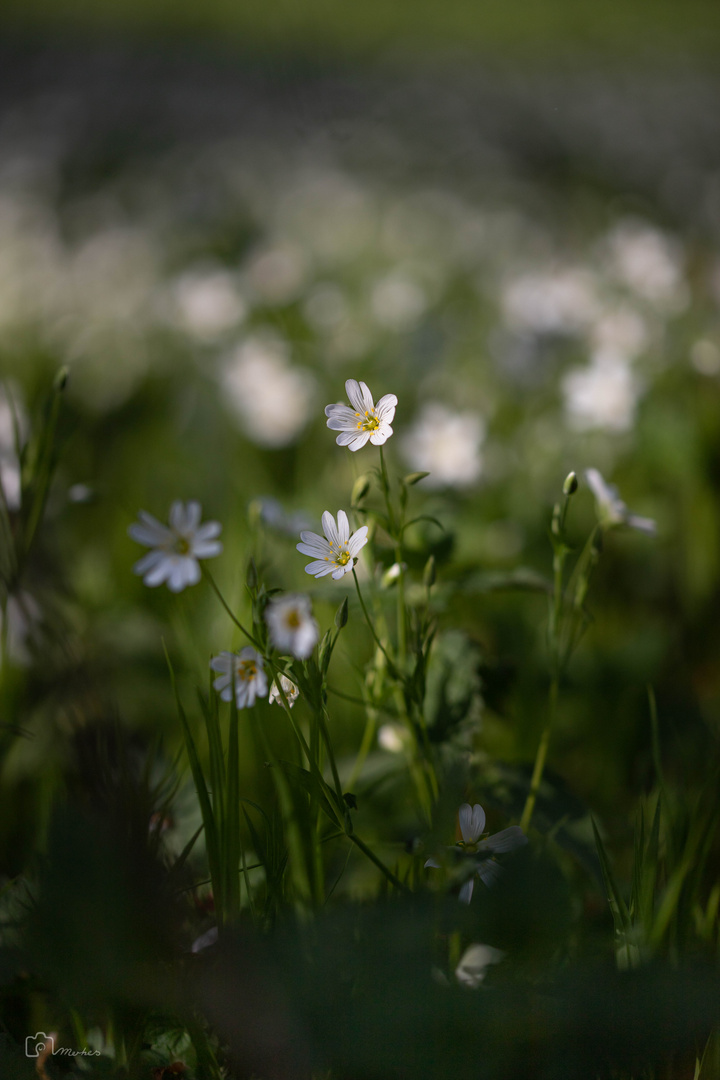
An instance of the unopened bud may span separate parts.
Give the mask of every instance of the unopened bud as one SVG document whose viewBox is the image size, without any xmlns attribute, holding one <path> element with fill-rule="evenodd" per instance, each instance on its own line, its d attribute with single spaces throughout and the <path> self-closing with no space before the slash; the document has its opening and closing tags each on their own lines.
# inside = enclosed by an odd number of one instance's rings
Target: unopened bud
<svg viewBox="0 0 720 1080">
<path fill-rule="evenodd" d="M 435 583 L 436 579 L 436 565 L 435 556 L 431 555 L 426 562 L 423 573 L 423 583 L 428 588 L 432 587 Z"/>
<path fill-rule="evenodd" d="M 381 584 L 382 588 L 388 588 L 397 581 L 406 567 L 406 564 L 401 564 L 397 562 L 389 567 L 382 575 Z"/>
<path fill-rule="evenodd" d="M 55 375 L 54 384 L 54 389 L 60 392 L 65 389 L 69 376 L 69 370 L 67 366 L 62 366 Z"/>
<path fill-rule="evenodd" d="M 403 483 L 407 486 L 413 486 L 421 480 L 430 475 L 430 473 L 426 471 L 419 471 L 406 475 L 403 479 Z"/>
<path fill-rule="evenodd" d="M 578 488 L 578 480 L 575 472 L 571 471 L 566 478 L 563 485 L 563 494 L 568 497 L 574 494 Z"/>
<path fill-rule="evenodd" d="M 357 507 L 368 493 L 370 486 L 370 479 L 366 474 L 362 474 L 354 483 L 351 494 L 351 507 Z"/>
<path fill-rule="evenodd" d="M 337 610 L 335 617 L 335 625 L 338 630 L 343 629 L 347 623 L 348 619 L 348 597 L 346 596 Z"/>
<path fill-rule="evenodd" d="M 246 575 L 246 583 L 248 588 L 252 591 L 256 590 L 258 579 L 257 569 L 252 555 L 249 560 Z"/>
</svg>

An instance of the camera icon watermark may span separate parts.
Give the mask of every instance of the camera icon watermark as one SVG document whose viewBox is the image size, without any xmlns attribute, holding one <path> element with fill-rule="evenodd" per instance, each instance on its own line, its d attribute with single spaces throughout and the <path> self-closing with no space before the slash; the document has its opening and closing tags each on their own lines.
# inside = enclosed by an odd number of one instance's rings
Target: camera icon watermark
<svg viewBox="0 0 720 1080">
<path fill-rule="evenodd" d="M 48 1035 L 43 1032 L 39 1032 L 34 1036 L 27 1036 L 25 1043 L 25 1052 L 27 1057 L 38 1057 L 41 1055 L 54 1054 L 55 1050 L 55 1039 L 53 1035 Z"/>
</svg>

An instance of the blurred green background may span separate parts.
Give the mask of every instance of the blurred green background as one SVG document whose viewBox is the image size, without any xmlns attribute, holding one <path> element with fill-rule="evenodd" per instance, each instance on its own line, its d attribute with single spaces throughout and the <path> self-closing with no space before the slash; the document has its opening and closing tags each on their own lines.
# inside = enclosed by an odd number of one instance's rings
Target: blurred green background
<svg viewBox="0 0 720 1080">
<path fill-rule="evenodd" d="M 222 521 L 225 552 L 212 569 L 243 615 L 245 567 L 252 553 L 270 587 L 308 591 L 324 629 L 349 587 L 307 576 L 295 547 L 301 527 L 318 529 L 322 510 L 347 507 L 354 478 L 377 462 L 370 448 L 353 455 L 336 447 L 322 415 L 351 376 L 399 399 L 389 454 L 391 474 L 428 470 L 412 496 L 419 510 L 443 521 L 410 531 L 408 563 L 417 582 L 429 553 L 438 559 L 438 636 L 428 722 L 461 798 L 482 801 L 499 822 L 519 814 L 544 715 L 547 688 L 546 597 L 524 586 L 551 572 L 549 519 L 570 468 L 582 478 L 568 526 L 579 550 L 595 519 L 583 469 L 598 467 L 635 512 L 657 519 L 658 537 L 619 531 L 608 537 L 588 602 L 594 617 L 567 678 L 536 823 L 543 832 L 563 820 L 563 873 L 574 889 L 574 917 L 600 910 L 588 812 L 605 821 L 621 871 L 629 868 L 634 807 L 654 781 L 647 687 L 655 687 L 665 773 L 687 793 L 698 791 L 717 755 L 720 707 L 720 108 L 716 61 L 720 16 L 713 4 L 292 4 L 6 2 L 0 15 L 0 403 L 0 468 L 9 502 L 18 481 L 9 400 L 30 430 L 60 364 L 71 370 L 61 422 L 62 455 L 39 548 L 25 572 L 9 632 L 13 663 L 3 679 L 4 710 L 24 731 L 6 746 L 0 786 L 0 874 L 11 879 L 41 847 L 54 795 L 92 785 L 85 770 L 95 731 L 117 721 L 137 748 L 162 734 L 166 762 L 182 745 L 162 645 L 170 648 L 187 702 L 207 681 L 210 655 L 240 644 L 211 593 L 201 585 L 177 596 L 147 589 L 131 570 L 141 552 L 126 533 L 141 508 L 164 520 L 173 499 L 201 499 L 205 517 Z M 422 835 L 392 728 L 373 747 L 358 789 L 358 824 L 392 860 Z M 371 646 L 350 596 L 352 619 L 338 649 L 332 682 L 357 697 Z M 361 711 L 336 696 L 332 703 L 333 736 L 348 773 L 364 726 Z M 169 842 L 179 851 L 199 821 L 187 782 L 174 806 Z M 394 555 L 381 542 L 362 570 L 382 612 L 395 598 L 380 582 Z M 374 871 L 352 861 L 337 895 L 367 896 L 375 887 Z M 273 801 L 246 732 L 245 789 L 249 797 Z M 260 711 L 279 749 L 286 745 L 275 709 Z"/>
</svg>

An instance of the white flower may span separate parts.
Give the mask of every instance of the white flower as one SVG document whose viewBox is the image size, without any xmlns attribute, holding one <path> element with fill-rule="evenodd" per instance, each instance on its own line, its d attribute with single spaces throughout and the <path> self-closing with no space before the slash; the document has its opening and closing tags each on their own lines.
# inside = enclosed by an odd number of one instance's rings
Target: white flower
<svg viewBox="0 0 720 1080">
<path fill-rule="evenodd" d="M 502 872 L 501 865 L 493 858 L 496 854 L 507 853 L 527 843 L 527 838 L 519 826 L 511 826 L 482 840 L 480 838 L 484 830 L 486 818 L 484 810 L 478 803 L 471 808 L 467 803 L 460 806 L 458 816 L 462 840 L 456 843 L 455 848 L 460 848 L 464 856 L 472 858 L 474 873 L 462 884 L 459 894 L 459 901 L 469 904 L 473 893 L 475 873 L 487 886 L 493 884 Z M 437 860 L 430 858 L 425 863 L 425 867 L 440 868 L 441 864 Z"/>
<path fill-rule="evenodd" d="M 312 615 L 310 597 L 300 594 L 293 594 L 270 602 L 265 611 L 265 618 L 268 625 L 271 643 L 280 653 L 289 653 L 298 659 L 308 659 L 319 637 L 319 627 Z"/>
<path fill-rule="evenodd" d="M 506 955 L 503 951 L 481 943 L 473 943 L 465 950 L 455 970 L 455 977 L 460 984 L 470 989 L 475 989 L 483 982 L 488 967 L 501 961 Z"/>
<path fill-rule="evenodd" d="M 481 449 L 485 434 L 485 424 L 480 416 L 472 412 L 455 412 L 440 404 L 434 403 L 424 407 L 418 419 L 405 438 L 402 445 L 403 453 L 413 469 L 431 473 L 423 483 L 428 487 L 463 487 L 473 483 L 480 477 L 483 462 Z"/>
<path fill-rule="evenodd" d="M 306 572 L 318 578 L 330 574 L 336 580 L 353 570 L 355 557 L 367 542 L 368 526 L 363 526 L 350 536 L 348 519 L 344 510 L 338 510 L 337 525 L 332 515 L 326 510 L 322 516 L 322 526 L 325 537 L 312 532 L 300 532 L 302 543 L 296 545 L 297 550 L 303 554 L 313 557 L 314 561 L 305 567 Z"/>
<path fill-rule="evenodd" d="M 582 368 L 573 368 L 564 375 L 562 382 L 565 407 L 572 428 L 581 431 L 597 428 L 619 432 L 627 431 L 632 427 L 641 387 L 638 378 L 630 368 L 627 358 L 621 353 L 614 350 L 601 350 L 594 354 L 590 365 Z"/>
<path fill-rule="evenodd" d="M 398 398 L 393 394 L 384 395 L 375 406 L 371 393 L 366 384 L 349 378 L 345 384 L 347 395 L 352 407 L 340 404 L 333 404 L 326 406 L 327 425 L 331 430 L 341 432 L 336 439 L 336 443 L 341 446 L 348 446 L 352 452 L 364 446 L 368 440 L 375 445 L 382 445 L 394 433 L 391 426 Z"/>
<path fill-rule="evenodd" d="M 219 677 L 213 681 L 213 685 L 223 701 L 230 702 L 232 695 L 231 685 L 234 681 L 237 709 L 253 706 L 256 698 L 266 696 L 268 691 L 267 677 L 263 668 L 263 658 L 253 647 L 247 646 L 238 653 L 223 651 L 209 662 L 212 670 L 220 673 Z"/>
<path fill-rule="evenodd" d="M 142 575 L 145 584 L 153 588 L 166 581 L 171 591 L 180 593 L 185 587 L 198 583 L 201 574 L 197 559 L 213 557 L 222 551 L 222 543 L 216 539 L 222 526 L 213 520 L 200 526 L 201 506 L 196 500 L 184 504 L 180 501 L 175 501 L 170 509 L 169 528 L 144 511 L 139 512 L 140 522 L 129 526 L 128 533 L 132 539 L 153 549 L 137 562 L 133 568 L 135 573 Z"/>
<path fill-rule="evenodd" d="M 283 691 L 289 707 L 292 708 L 299 695 L 299 690 L 296 684 L 286 676 L 280 673 L 280 684 Z M 280 691 L 275 680 L 274 680 L 271 686 L 268 700 L 270 704 L 275 703 L 281 706 L 283 705 L 282 698 Z"/>
<path fill-rule="evenodd" d="M 249 336 L 225 361 L 220 376 L 224 399 L 235 412 L 247 436 L 261 446 L 275 448 L 287 446 L 298 439 L 309 418 L 316 391 L 316 382 L 311 372 L 290 362 L 290 348 L 283 339 L 267 333 Z"/>
<path fill-rule="evenodd" d="M 585 471 L 586 480 L 595 498 L 598 517 L 602 528 L 611 528 L 615 526 L 626 526 L 651 535 L 656 535 L 657 528 L 654 520 L 629 513 L 625 503 L 620 499 L 617 488 L 607 483 L 598 470 L 591 468 Z"/>
</svg>

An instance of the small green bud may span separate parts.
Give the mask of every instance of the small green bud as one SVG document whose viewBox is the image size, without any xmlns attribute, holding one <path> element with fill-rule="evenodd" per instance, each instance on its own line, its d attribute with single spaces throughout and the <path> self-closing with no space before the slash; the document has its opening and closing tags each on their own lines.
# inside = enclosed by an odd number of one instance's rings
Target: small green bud
<svg viewBox="0 0 720 1080">
<path fill-rule="evenodd" d="M 551 531 L 554 536 L 559 536 L 561 531 L 560 526 L 562 514 L 562 510 L 560 504 L 554 504 L 551 527 Z"/>
<path fill-rule="evenodd" d="M 435 556 L 431 554 L 425 565 L 423 573 L 423 583 L 428 588 L 432 587 L 435 583 L 436 579 L 436 565 Z"/>
<path fill-rule="evenodd" d="M 566 478 L 563 485 L 563 494 L 568 497 L 574 494 L 578 488 L 578 480 L 575 472 L 571 471 Z"/>
<path fill-rule="evenodd" d="M 69 370 L 67 366 L 62 366 L 56 374 L 53 385 L 56 391 L 61 392 L 65 389 L 69 376 Z"/>
<path fill-rule="evenodd" d="M 246 575 L 246 582 L 248 589 L 253 593 L 257 587 L 258 579 L 257 569 L 253 557 L 251 556 L 248 563 Z"/>
<path fill-rule="evenodd" d="M 324 635 L 319 646 L 318 657 L 318 662 L 320 670 L 323 674 L 327 671 L 332 650 L 332 638 L 331 631 L 327 630 Z"/>
<path fill-rule="evenodd" d="M 352 489 L 350 502 L 352 508 L 357 507 L 369 492 L 370 488 L 370 479 L 367 474 L 362 474 L 355 482 Z"/>
<path fill-rule="evenodd" d="M 403 483 L 407 486 L 413 486 L 423 479 L 430 475 L 430 473 L 426 471 L 419 471 L 406 475 L 403 479 Z"/>
<path fill-rule="evenodd" d="M 335 617 L 335 625 L 338 630 L 343 629 L 347 623 L 348 619 L 348 597 L 346 596 L 337 610 Z"/>
</svg>

